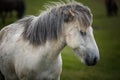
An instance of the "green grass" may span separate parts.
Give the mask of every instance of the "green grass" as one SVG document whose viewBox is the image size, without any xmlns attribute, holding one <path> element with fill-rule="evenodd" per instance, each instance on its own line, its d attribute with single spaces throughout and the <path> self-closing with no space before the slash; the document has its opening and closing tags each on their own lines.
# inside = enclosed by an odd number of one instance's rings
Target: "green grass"
<svg viewBox="0 0 120 80">
<path fill-rule="evenodd" d="M 80 62 L 81 61 L 77 58 L 69 47 L 64 47 L 66 48 L 62 51 L 63 67 L 63 71 L 61 75 L 61 80 L 120 80 L 120 75 L 119 77 L 120 71 L 120 11 L 119 14 L 117 17 L 108 17 L 106 16 L 105 7 L 102 1 L 98 0 L 78 0 L 76 1 L 80 1 L 84 4 L 88 6 L 89 6 L 92 11 L 93 15 L 93 21 L 94 35 L 99 48 L 100 54 L 100 60 L 96 66 L 90 67 L 86 66 Z M 37 15 L 39 14 L 39 10 L 43 9 L 43 6 L 46 2 L 50 1 L 54 1 L 52 0 L 26 0 L 26 4 L 27 8 L 26 11 L 26 15 Z M 17 20 L 14 18 L 8 18 L 7 21 L 6 25 L 9 24 L 15 20 Z M 120 10 L 120 1 L 118 1 L 119 8 Z M 0 24 L 1 26 L 1 22 Z"/>
</svg>

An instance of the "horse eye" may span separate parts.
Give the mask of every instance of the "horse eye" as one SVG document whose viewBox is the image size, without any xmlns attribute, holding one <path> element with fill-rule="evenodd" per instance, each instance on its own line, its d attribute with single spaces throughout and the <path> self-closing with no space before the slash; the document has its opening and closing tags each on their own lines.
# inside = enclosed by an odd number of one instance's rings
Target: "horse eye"
<svg viewBox="0 0 120 80">
<path fill-rule="evenodd" d="M 81 35 L 84 36 L 86 35 L 86 32 L 80 31 Z"/>
</svg>

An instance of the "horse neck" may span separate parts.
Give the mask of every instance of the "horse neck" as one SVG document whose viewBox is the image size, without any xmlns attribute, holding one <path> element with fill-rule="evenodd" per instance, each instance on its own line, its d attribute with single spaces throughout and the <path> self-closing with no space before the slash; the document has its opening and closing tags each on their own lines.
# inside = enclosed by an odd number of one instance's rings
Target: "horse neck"
<svg viewBox="0 0 120 80">
<path fill-rule="evenodd" d="M 51 54 L 52 58 L 54 56 L 55 57 L 59 56 L 59 55 L 62 50 L 66 45 L 64 39 L 63 38 L 61 39 L 55 40 L 47 41 L 45 45 L 45 50 L 47 50 L 47 54 L 48 52 L 50 56 Z"/>
</svg>

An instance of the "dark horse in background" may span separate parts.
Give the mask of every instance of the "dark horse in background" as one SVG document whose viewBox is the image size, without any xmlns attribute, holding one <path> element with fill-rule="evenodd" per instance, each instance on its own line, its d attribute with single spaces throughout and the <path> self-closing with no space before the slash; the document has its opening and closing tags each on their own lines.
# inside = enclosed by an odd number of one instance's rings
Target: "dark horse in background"
<svg viewBox="0 0 120 80">
<path fill-rule="evenodd" d="M 107 13 L 108 16 L 117 16 L 118 12 L 118 6 L 116 0 L 105 0 L 105 2 Z"/>
<path fill-rule="evenodd" d="M 12 12 L 15 11 L 17 12 L 17 17 L 18 19 L 23 17 L 25 10 L 25 5 L 24 0 L 0 0 L 0 17 L 2 21 L 3 25 L 5 22 L 6 17 L 7 19 L 8 14 L 11 15 L 12 15 Z"/>
</svg>

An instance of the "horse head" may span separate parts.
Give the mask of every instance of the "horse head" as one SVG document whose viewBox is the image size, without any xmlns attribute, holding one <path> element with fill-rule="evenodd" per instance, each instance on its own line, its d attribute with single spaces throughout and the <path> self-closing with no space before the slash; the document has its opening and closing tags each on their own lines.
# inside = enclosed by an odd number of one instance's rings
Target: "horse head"
<svg viewBox="0 0 120 80">
<path fill-rule="evenodd" d="M 70 5 L 68 5 L 64 12 L 65 20 L 64 28 L 65 38 L 67 45 L 72 48 L 76 55 L 80 58 L 83 63 L 89 66 L 94 65 L 96 64 L 99 59 L 99 52 L 95 39 L 94 40 L 93 30 L 91 26 L 92 22 L 92 15 L 89 9 L 85 6 L 79 5 L 80 4 L 76 4 L 72 5 L 68 6 Z"/>
</svg>

